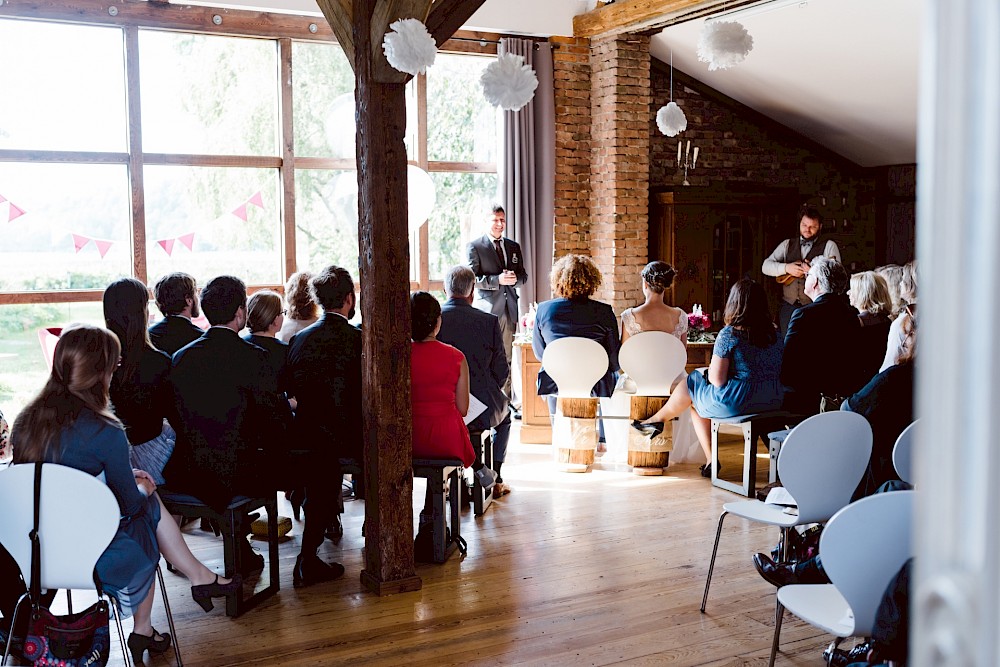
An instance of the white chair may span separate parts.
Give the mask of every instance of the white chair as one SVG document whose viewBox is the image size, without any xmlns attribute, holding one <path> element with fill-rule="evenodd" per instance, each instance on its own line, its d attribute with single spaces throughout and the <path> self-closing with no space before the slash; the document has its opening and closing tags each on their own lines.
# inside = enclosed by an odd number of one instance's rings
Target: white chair
<svg viewBox="0 0 1000 667">
<path fill-rule="evenodd" d="M 605 349 L 597 342 L 590 339 L 575 337 L 564 337 L 547 344 L 541 362 L 542 368 L 552 379 L 558 387 L 558 396 L 564 398 L 590 398 L 594 386 L 608 370 L 609 358 Z"/>
<path fill-rule="evenodd" d="M 791 585 L 780 588 L 777 593 L 778 610 L 769 665 L 773 665 L 779 641 L 784 608 L 811 625 L 838 637 L 833 646 L 846 637 L 870 637 L 873 631 L 877 609 L 891 580 L 913 554 L 911 534 L 915 491 L 898 491 L 877 494 L 861 499 L 843 508 L 830 519 L 820 539 L 820 551 L 824 569 L 832 584 Z"/>
<path fill-rule="evenodd" d="M 55 464 L 43 464 L 39 522 L 40 556 L 40 588 L 47 590 L 66 589 L 68 597 L 70 590 L 95 590 L 94 571 L 97 562 L 117 532 L 121 514 L 117 500 L 108 487 L 95 477 L 73 468 Z M 0 507 L 4 507 L 4 519 L 0 524 L 0 542 L 17 563 L 30 588 L 31 558 L 31 541 L 28 534 L 33 530 L 34 464 L 18 464 L 0 471 Z M 157 568 L 160 592 L 164 602 L 178 666 L 183 664 L 176 642 L 176 633 L 166 596 L 161 571 Z M 117 602 L 111 598 L 125 665 L 131 664 Z M 27 593 L 19 600 L 14 616 L 15 623 L 23 603 L 28 599 Z M 5 648 L 2 665 L 6 663 L 9 647 Z"/>
<path fill-rule="evenodd" d="M 915 445 L 917 420 L 904 429 L 898 437 L 893 450 L 892 459 L 895 470 L 900 480 L 913 485 L 913 474 L 912 467 L 913 449 Z"/>
<path fill-rule="evenodd" d="M 637 388 L 636 394 L 646 396 L 669 396 L 673 381 L 684 371 L 687 360 L 687 353 L 682 343 L 671 334 L 659 331 L 647 331 L 629 337 L 623 344 L 619 353 L 619 363 L 622 369 L 635 381 Z"/>
<path fill-rule="evenodd" d="M 782 560 L 787 559 L 788 532 L 795 526 L 828 521 L 835 513 L 848 504 L 867 467 L 871 454 L 873 437 L 871 427 L 865 418 L 853 412 L 829 412 L 810 417 L 791 430 L 778 456 L 778 472 L 784 486 L 797 504 L 797 514 L 786 513 L 783 507 L 752 500 L 726 503 L 720 516 L 701 608 L 705 609 L 724 519 L 730 513 L 749 520 L 775 526 L 781 529 Z"/>
</svg>

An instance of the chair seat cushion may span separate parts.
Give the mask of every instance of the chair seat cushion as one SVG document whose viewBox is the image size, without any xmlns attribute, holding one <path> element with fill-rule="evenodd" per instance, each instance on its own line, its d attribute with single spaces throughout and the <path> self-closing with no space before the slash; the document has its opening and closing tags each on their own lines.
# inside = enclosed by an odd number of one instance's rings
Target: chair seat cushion
<svg viewBox="0 0 1000 667">
<path fill-rule="evenodd" d="M 788 585 L 777 590 L 777 599 L 787 610 L 808 623 L 838 637 L 852 637 L 855 625 L 854 618 L 848 603 L 833 584 L 820 584 L 816 585 Z"/>
<path fill-rule="evenodd" d="M 165 504 L 171 504 L 197 506 L 206 506 L 204 502 L 192 495 L 182 493 L 172 492 L 159 486 L 158 492 Z M 235 496 L 226 508 L 228 509 L 236 509 L 248 503 L 261 500 L 256 498 L 244 496 Z"/>
<path fill-rule="evenodd" d="M 784 506 L 770 505 L 757 500 L 747 500 L 724 504 L 723 510 L 734 515 L 757 522 L 780 527 L 790 527 L 800 524 L 798 514 L 789 514 L 784 512 Z"/>
</svg>

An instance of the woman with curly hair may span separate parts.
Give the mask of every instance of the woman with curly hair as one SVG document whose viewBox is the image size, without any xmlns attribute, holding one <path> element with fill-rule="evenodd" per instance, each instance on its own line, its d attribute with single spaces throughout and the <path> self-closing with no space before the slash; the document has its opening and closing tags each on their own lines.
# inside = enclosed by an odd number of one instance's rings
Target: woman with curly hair
<svg viewBox="0 0 1000 667">
<path fill-rule="evenodd" d="M 542 359 L 546 346 L 555 340 L 565 337 L 582 337 L 597 341 L 608 352 L 609 364 L 604 376 L 593 387 L 592 396 L 610 397 L 614 391 L 620 344 L 617 319 L 610 305 L 591 298 L 602 282 L 602 276 L 598 268 L 589 257 L 578 255 L 566 255 L 556 261 L 551 270 L 550 279 L 552 290 L 557 298 L 539 304 L 536 314 L 532 348 L 537 358 Z M 549 395 L 550 413 L 554 411 L 554 396 L 559 389 L 543 368 L 539 371 L 537 385 L 539 395 Z"/>
<path fill-rule="evenodd" d="M 302 271 L 294 273 L 290 276 L 285 286 L 285 299 L 288 306 L 288 313 L 276 335 L 277 339 L 286 343 L 290 340 L 293 335 L 319 320 L 319 309 L 310 289 L 310 281 L 314 275 L 309 272 Z"/>
</svg>

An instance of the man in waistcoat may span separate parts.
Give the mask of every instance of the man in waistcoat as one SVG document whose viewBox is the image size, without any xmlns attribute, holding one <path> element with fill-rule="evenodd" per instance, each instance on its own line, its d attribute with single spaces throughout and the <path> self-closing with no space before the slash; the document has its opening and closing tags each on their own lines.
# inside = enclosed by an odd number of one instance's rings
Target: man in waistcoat
<svg viewBox="0 0 1000 667">
<path fill-rule="evenodd" d="M 782 302 L 778 311 L 780 335 L 783 339 L 787 331 L 789 322 L 794 311 L 812 301 L 805 291 L 805 279 L 811 262 L 815 257 L 824 256 L 841 263 L 841 256 L 837 244 L 831 240 L 823 241 L 819 239 L 822 229 L 822 216 L 815 207 L 805 205 L 800 210 L 799 233 L 798 237 L 782 241 L 767 259 L 763 261 L 762 271 L 765 275 L 774 276 L 783 286 Z"/>
</svg>

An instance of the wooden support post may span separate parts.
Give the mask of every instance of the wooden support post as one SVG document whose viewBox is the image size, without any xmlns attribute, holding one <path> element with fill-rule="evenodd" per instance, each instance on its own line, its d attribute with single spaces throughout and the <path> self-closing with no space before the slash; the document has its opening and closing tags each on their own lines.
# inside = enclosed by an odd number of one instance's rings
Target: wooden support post
<svg viewBox="0 0 1000 667">
<path fill-rule="evenodd" d="M 355 0 L 353 10 L 356 82 L 357 142 L 361 303 L 363 318 L 364 445 L 366 456 L 366 533 L 365 568 L 360 576 L 365 587 L 381 595 L 420 589 L 422 581 L 415 574 L 413 554 L 410 375 L 409 263 L 405 134 L 405 83 L 381 83 L 375 79 L 376 68 L 368 54 L 372 53 L 370 24 L 377 0 Z"/>
</svg>

